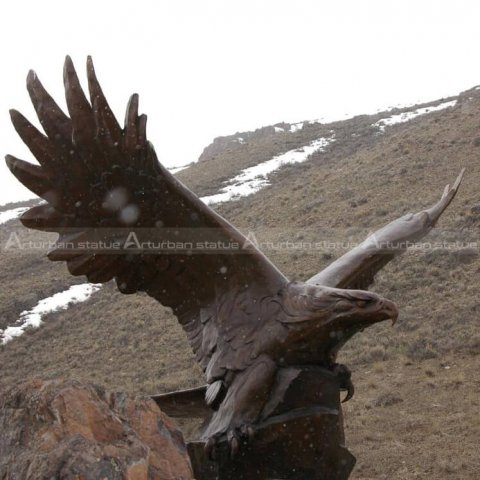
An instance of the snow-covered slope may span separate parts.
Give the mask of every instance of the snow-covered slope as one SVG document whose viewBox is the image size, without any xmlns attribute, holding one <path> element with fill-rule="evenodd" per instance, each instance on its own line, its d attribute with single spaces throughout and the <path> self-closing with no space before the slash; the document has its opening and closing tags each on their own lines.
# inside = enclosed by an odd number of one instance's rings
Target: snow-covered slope
<svg viewBox="0 0 480 480">
<path fill-rule="evenodd" d="M 55 294 L 53 296 L 40 300 L 36 306 L 30 310 L 22 312 L 19 319 L 15 325 L 9 326 L 4 330 L 0 330 L 0 338 L 3 344 L 24 333 L 25 329 L 31 327 L 36 328 L 40 326 L 42 322 L 42 317 L 48 314 L 61 310 L 66 310 L 70 305 L 85 301 L 94 293 L 100 289 L 101 285 L 86 283 L 72 286 L 68 289 Z"/>
<path fill-rule="evenodd" d="M 309 156 L 316 152 L 321 152 L 330 144 L 335 141 L 335 135 L 332 130 L 330 137 L 323 137 L 311 142 L 303 147 L 288 151 L 264 162 L 248 168 L 244 170 L 226 183 L 226 186 L 222 187 L 219 193 L 201 198 L 206 204 L 213 204 L 236 200 L 242 197 L 252 195 L 269 184 L 268 177 L 284 165 L 303 162 L 307 160 Z"/>
<path fill-rule="evenodd" d="M 438 111 L 455 106 L 458 101 L 454 100 L 453 101 L 443 102 L 436 106 L 425 107 L 412 110 L 389 116 L 390 117 L 383 118 L 374 123 L 373 126 L 378 128 L 381 132 L 385 131 L 386 127 L 398 124 L 407 122 L 422 115 Z"/>
<path fill-rule="evenodd" d="M 20 208 L 16 208 L 4 211 L 5 212 L 0 212 L 0 225 L 1 225 L 9 221 L 17 218 L 29 208 L 30 207 L 18 207 Z"/>
</svg>

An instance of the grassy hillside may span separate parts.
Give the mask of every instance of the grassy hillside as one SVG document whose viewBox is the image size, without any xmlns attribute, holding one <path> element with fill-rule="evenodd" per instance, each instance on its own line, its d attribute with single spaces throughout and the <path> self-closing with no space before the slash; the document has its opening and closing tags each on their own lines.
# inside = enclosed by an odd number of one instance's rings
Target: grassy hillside
<svg viewBox="0 0 480 480">
<path fill-rule="evenodd" d="M 391 113 L 360 117 L 328 125 L 308 124 L 299 131 L 249 137 L 245 143 L 231 142 L 213 154 L 176 175 L 200 196 L 216 193 L 222 183 L 248 167 L 335 131 L 336 142 L 304 163 L 285 167 L 272 176 L 270 186 L 249 197 L 214 207 L 245 233 L 253 232 L 259 241 L 319 241 L 338 242 L 362 240 L 369 232 L 406 213 L 427 207 L 438 199 L 445 184 L 453 182 L 462 167 L 467 169 L 461 190 L 428 240 L 470 242 L 479 242 L 480 216 L 480 90 L 471 90 L 459 96 L 456 106 L 387 128 L 384 135 L 370 125 Z M 480 250 L 473 245 L 468 248 L 410 251 L 381 272 L 373 289 L 397 302 L 401 313 L 397 326 L 377 325 L 353 339 L 339 358 L 353 369 L 357 394 L 346 406 L 346 443 L 359 460 L 353 479 L 480 479 L 478 457 L 480 370 L 480 299 L 478 295 L 480 276 Z M 71 377 L 101 383 L 110 389 L 149 394 L 203 384 L 203 378 L 182 332 L 169 311 L 145 295 L 123 296 L 110 283 L 86 302 L 45 318 L 45 324 L 0 348 L 0 389 L 28 377 Z M 0 329 L 13 322 L 20 313 L 41 299 L 84 279 L 70 277 L 64 265 L 49 263 L 43 252 L 11 250 L 0 253 Z M 291 279 L 307 279 L 344 252 L 327 246 L 323 249 L 279 251 L 265 247 L 265 252 Z M 0 228 L 0 241 L 3 246 L 13 230 L 24 238 L 39 239 L 38 233 L 28 232 L 13 220 Z"/>
</svg>

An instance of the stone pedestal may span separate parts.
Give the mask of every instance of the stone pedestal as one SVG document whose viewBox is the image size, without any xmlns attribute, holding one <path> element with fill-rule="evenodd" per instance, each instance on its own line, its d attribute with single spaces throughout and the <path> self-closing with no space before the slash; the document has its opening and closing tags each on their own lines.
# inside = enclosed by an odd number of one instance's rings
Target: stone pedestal
<svg viewBox="0 0 480 480">
<path fill-rule="evenodd" d="M 196 480 L 347 480 L 354 466 L 356 460 L 344 446 L 343 423 L 339 398 L 340 394 L 338 379 L 328 370 L 317 367 L 291 367 L 279 370 L 271 396 L 262 414 L 262 419 L 255 427 L 255 437 L 252 442 L 246 442 L 241 445 L 239 453 L 232 460 L 226 438 L 221 438 L 216 451 L 216 460 L 212 461 L 205 454 L 203 441 L 195 441 L 187 444 Z"/>
</svg>

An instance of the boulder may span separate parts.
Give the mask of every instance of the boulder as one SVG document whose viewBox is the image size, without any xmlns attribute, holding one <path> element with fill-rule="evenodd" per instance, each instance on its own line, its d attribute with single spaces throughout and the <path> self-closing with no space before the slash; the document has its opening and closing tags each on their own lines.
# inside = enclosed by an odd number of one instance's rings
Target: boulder
<svg viewBox="0 0 480 480">
<path fill-rule="evenodd" d="M 61 479 L 84 480 L 154 480 L 185 480 L 194 478 L 186 447 L 181 433 L 152 399 L 141 397 L 134 398 L 122 393 L 107 393 L 100 387 L 71 380 L 60 380 L 44 381 L 35 380 L 25 382 L 0 394 L 0 479 L 19 480 Z"/>
</svg>

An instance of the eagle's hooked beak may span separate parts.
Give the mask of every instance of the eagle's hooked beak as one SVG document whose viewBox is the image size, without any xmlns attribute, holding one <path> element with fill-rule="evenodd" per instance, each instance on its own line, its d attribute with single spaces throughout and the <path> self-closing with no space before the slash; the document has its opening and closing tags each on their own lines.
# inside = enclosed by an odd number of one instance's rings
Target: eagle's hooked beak
<svg viewBox="0 0 480 480">
<path fill-rule="evenodd" d="M 335 304 L 332 308 L 336 315 L 336 320 L 346 328 L 355 328 L 362 329 L 381 321 L 391 319 L 393 326 L 398 318 L 398 309 L 394 302 L 384 298 L 373 292 L 358 290 L 337 290 L 331 293 L 335 299 Z"/>
<path fill-rule="evenodd" d="M 386 315 L 388 315 L 387 319 L 391 319 L 392 323 L 392 327 L 397 322 L 398 316 L 399 314 L 398 309 L 394 302 L 390 301 L 391 300 L 384 299 L 383 302 L 383 307 L 382 307 Z"/>
</svg>

